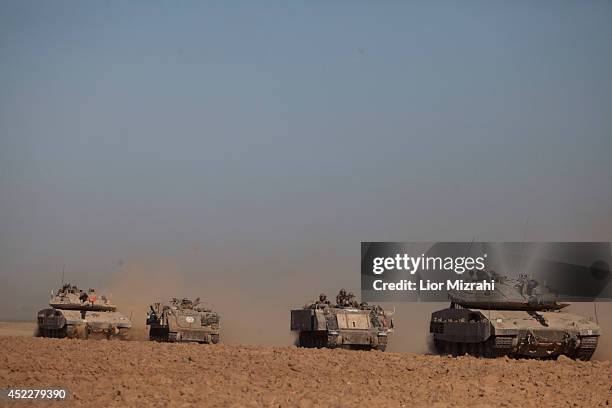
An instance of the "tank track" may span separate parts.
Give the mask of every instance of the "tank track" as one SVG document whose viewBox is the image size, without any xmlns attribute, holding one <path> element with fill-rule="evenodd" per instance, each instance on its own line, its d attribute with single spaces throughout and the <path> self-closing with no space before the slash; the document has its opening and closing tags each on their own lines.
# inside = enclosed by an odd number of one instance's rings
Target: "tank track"
<svg viewBox="0 0 612 408">
<path fill-rule="evenodd" d="M 119 328 L 117 333 L 110 333 L 106 332 L 102 333 L 93 333 L 86 327 L 67 325 L 59 329 L 50 329 L 38 327 L 38 337 L 55 338 L 93 339 L 109 339 L 126 340 L 129 328 Z"/>
<path fill-rule="evenodd" d="M 325 332 L 316 332 L 303 331 L 299 333 L 298 346 L 306 348 L 338 348 L 352 350 L 375 350 L 386 351 L 386 344 L 380 344 L 376 346 L 366 345 L 336 345 L 336 338 L 338 336 L 329 335 Z"/>
<path fill-rule="evenodd" d="M 299 346 L 306 348 L 323 348 L 332 347 L 329 337 L 327 333 L 307 332 L 303 331 L 299 333 Z"/>
<path fill-rule="evenodd" d="M 99 331 L 94 332 L 87 328 L 86 330 L 85 337 L 80 337 L 78 338 L 93 339 L 97 339 L 104 340 L 102 339 L 111 340 L 127 340 L 128 328 L 120 328 L 116 331 L 109 331 L 97 332 Z"/>
<path fill-rule="evenodd" d="M 572 357 L 577 360 L 587 361 L 591 359 L 592 356 L 596 349 L 598 342 L 598 336 L 589 336 L 587 337 L 582 337 L 580 342 L 580 346 L 576 349 Z"/>
<path fill-rule="evenodd" d="M 490 337 L 487 341 L 483 342 L 473 343 L 453 342 L 435 339 L 434 340 L 435 347 L 439 353 L 457 356 L 468 354 L 477 357 L 495 358 L 513 354 L 512 353 L 512 344 L 513 338 L 510 336 L 498 336 L 494 337 Z"/>
<path fill-rule="evenodd" d="M 40 328 L 39 326 L 37 334 L 38 337 L 53 338 L 63 338 L 67 337 L 66 327 L 65 327 L 58 329 L 50 329 Z"/>
<path fill-rule="evenodd" d="M 453 342 L 435 339 L 433 340 L 438 353 L 456 356 L 468 354 L 477 357 L 493 358 L 505 356 L 514 357 L 515 354 L 512 348 L 513 336 L 494 336 L 484 342 L 476 343 L 471 343 Z M 577 360 L 589 361 L 592 356 L 597 346 L 598 340 L 598 336 L 590 336 L 581 338 L 580 346 L 572 353 L 567 356 Z M 553 358 L 559 357 L 555 355 Z"/>
<path fill-rule="evenodd" d="M 218 344 L 220 341 L 220 335 L 218 334 L 211 334 L 210 336 L 210 340 L 203 341 L 199 341 L 198 344 Z"/>
<path fill-rule="evenodd" d="M 72 325 L 65 325 L 60 328 L 45 328 L 38 326 L 37 337 L 57 338 L 76 338 L 87 339 L 88 335 L 86 327 L 82 325 L 78 326 Z"/>
<path fill-rule="evenodd" d="M 149 332 L 149 337 L 150 341 L 164 342 L 168 342 L 170 341 L 169 336 L 169 332 L 167 328 L 161 327 L 150 327 Z"/>
<path fill-rule="evenodd" d="M 149 332 L 149 340 L 159 342 L 182 342 L 181 340 L 177 340 L 177 333 L 170 332 L 167 327 L 150 327 Z M 199 341 L 198 344 L 218 344 L 220 341 L 220 334 L 210 334 L 210 341 Z"/>
</svg>

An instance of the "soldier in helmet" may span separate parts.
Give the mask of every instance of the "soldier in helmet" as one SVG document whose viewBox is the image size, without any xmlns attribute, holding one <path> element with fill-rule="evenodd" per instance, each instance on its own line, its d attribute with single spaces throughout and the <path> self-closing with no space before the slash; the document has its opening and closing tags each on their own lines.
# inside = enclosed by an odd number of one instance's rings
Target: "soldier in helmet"
<svg viewBox="0 0 612 408">
<path fill-rule="evenodd" d="M 325 306 L 326 305 L 330 305 L 330 301 L 328 300 L 326 295 L 323 293 L 322 292 L 319 296 L 319 300 L 317 301 L 317 305 Z"/>
<path fill-rule="evenodd" d="M 336 301 L 337 305 L 342 307 L 345 306 L 346 306 L 346 300 L 347 294 L 345 289 L 343 288 L 342 287 L 336 297 Z"/>
<path fill-rule="evenodd" d="M 354 292 L 349 292 L 347 296 L 347 305 L 350 307 L 355 307 L 355 308 L 359 307 L 359 303 L 357 302 L 356 297 L 353 293 Z"/>
<path fill-rule="evenodd" d="M 327 296 L 323 293 L 321 293 L 317 299 L 311 301 L 304 306 L 304 308 L 312 308 L 310 309 L 322 308 L 331 303 L 327 300 Z"/>
</svg>

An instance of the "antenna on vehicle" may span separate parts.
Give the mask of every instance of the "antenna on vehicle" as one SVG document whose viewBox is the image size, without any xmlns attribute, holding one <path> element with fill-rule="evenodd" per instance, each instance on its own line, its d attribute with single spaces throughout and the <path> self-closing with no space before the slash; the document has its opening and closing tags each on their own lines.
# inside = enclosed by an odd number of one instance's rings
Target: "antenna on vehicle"
<svg viewBox="0 0 612 408">
<path fill-rule="evenodd" d="M 475 241 L 476 237 L 473 237 L 471 241 L 470 242 L 469 247 L 468 245 L 466 256 L 469 256 L 471 249 L 472 246 Z"/>
<path fill-rule="evenodd" d="M 594 309 L 594 313 L 597 326 L 599 324 L 598 322 L 597 307 L 597 303 L 595 302 L 593 302 Z"/>
<path fill-rule="evenodd" d="M 470 242 L 469 246 L 468 247 L 466 252 L 465 257 L 468 257 L 470 253 L 474 242 L 475 242 L 476 236 L 474 236 Z"/>
<path fill-rule="evenodd" d="M 521 245 L 521 252 L 519 266 L 519 277 L 520 277 L 523 267 L 524 255 L 526 240 L 527 234 L 527 230 L 529 219 L 529 217 L 526 218 L 523 236 L 523 241 Z M 531 275 L 527 278 L 531 279 Z"/>
<path fill-rule="evenodd" d="M 65 286 L 64 285 L 64 281 L 65 267 L 66 265 L 64 264 L 62 268 L 61 283 L 61 287 Z"/>
</svg>

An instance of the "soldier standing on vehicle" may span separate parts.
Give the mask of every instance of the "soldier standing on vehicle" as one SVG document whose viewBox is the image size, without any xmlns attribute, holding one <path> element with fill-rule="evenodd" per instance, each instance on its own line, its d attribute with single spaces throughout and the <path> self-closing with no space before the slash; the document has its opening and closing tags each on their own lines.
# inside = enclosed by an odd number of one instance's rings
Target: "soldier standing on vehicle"
<svg viewBox="0 0 612 408">
<path fill-rule="evenodd" d="M 347 297 L 346 291 L 343 287 L 339 292 L 339 293 L 336 297 L 336 302 L 338 306 L 346 306 L 346 295 Z"/>
<path fill-rule="evenodd" d="M 319 305 L 330 305 L 331 302 L 327 299 L 327 296 L 323 293 L 322 292 L 319 296 L 319 299 L 317 303 Z"/>
<path fill-rule="evenodd" d="M 353 307 L 357 308 L 359 307 L 359 303 L 357 302 L 356 297 L 352 292 L 349 292 L 347 296 L 347 304 L 349 307 Z"/>
</svg>

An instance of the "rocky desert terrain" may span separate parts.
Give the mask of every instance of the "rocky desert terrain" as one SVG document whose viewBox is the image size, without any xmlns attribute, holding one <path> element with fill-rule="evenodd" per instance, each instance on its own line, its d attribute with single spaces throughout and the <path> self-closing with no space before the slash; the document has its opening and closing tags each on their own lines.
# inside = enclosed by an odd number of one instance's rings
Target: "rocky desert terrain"
<svg viewBox="0 0 612 408">
<path fill-rule="evenodd" d="M 145 341 L 90 341 L 2 335 L 0 339 L 0 388 L 44 388 L 56 387 L 67 388 L 72 394 L 67 402 L 11 402 L 10 406 L 103 407 L 342 407 L 407 407 L 420 406 L 437 407 L 544 406 L 591 407 L 612 405 L 612 369 L 609 361 L 578 362 L 563 358 L 557 361 L 510 360 L 505 358 L 491 360 L 466 357 L 455 358 L 431 355 L 335 350 L 302 349 L 294 347 L 249 347 L 222 345 L 162 344 Z"/>
</svg>

